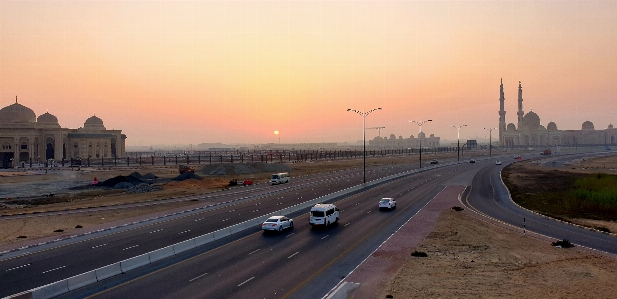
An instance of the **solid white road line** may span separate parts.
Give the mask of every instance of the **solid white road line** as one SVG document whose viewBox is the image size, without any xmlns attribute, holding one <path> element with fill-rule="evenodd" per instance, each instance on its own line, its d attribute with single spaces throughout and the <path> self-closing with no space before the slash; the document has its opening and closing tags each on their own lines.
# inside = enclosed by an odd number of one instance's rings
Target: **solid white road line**
<svg viewBox="0 0 617 299">
<path fill-rule="evenodd" d="M 135 246 L 131 246 L 123 249 L 124 250 L 126 250 L 140 246 L 138 245 L 133 245 Z"/>
<path fill-rule="evenodd" d="M 252 277 L 243 282 L 238 285 L 238 287 L 239 287 L 248 282 L 254 279 L 256 277 Z"/>
<path fill-rule="evenodd" d="M 297 252 L 293 254 L 288 257 L 288 259 L 298 254 L 300 252 Z"/>
<path fill-rule="evenodd" d="M 203 274 L 198 276 L 188 281 L 191 282 L 208 274 L 209 273 L 205 273 Z"/>
<path fill-rule="evenodd" d="M 30 263 L 20 266 L 5 270 L 8 271 L 9 271 L 17 269 L 28 266 L 31 264 Z"/>
<path fill-rule="evenodd" d="M 43 274 L 54 271 L 60 269 L 67 267 L 65 266 L 67 265 L 63 266 L 53 269 L 42 272 Z"/>
</svg>

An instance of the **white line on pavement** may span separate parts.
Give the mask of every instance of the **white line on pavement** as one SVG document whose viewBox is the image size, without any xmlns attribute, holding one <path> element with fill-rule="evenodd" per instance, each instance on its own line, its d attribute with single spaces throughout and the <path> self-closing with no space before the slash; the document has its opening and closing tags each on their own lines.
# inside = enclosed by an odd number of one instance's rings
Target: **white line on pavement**
<svg viewBox="0 0 617 299">
<path fill-rule="evenodd" d="M 289 258 L 290 258 L 298 254 L 300 252 L 297 252 L 293 254 L 288 257 Z"/>
<path fill-rule="evenodd" d="M 260 250 L 261 249 L 256 249 L 258 250 L 255 250 L 249 253 L 249 255 L 250 255 Z"/>
<path fill-rule="evenodd" d="M 101 247 L 107 245 L 107 243 L 105 243 L 100 245 L 94 246 L 93 245 L 92 249 L 99 247 Z"/>
<path fill-rule="evenodd" d="M 243 282 L 238 285 L 238 287 L 239 287 L 255 278 L 256 277 L 252 277 Z"/>
<path fill-rule="evenodd" d="M 30 263 L 20 266 L 5 270 L 8 271 L 9 271 L 17 269 L 28 266 L 31 264 Z"/>
<path fill-rule="evenodd" d="M 286 238 L 291 236 L 295 234 L 296 233 L 291 233 L 287 235 Z"/>
<path fill-rule="evenodd" d="M 321 238 L 322 240 L 328 237 L 330 235 L 327 235 Z"/>
<path fill-rule="evenodd" d="M 203 274 L 198 276 L 188 281 L 191 282 L 208 274 L 209 273 L 205 273 Z"/>
<path fill-rule="evenodd" d="M 133 245 L 135 246 L 131 246 L 123 249 L 124 250 L 126 250 L 140 246 L 138 245 Z"/>
<path fill-rule="evenodd" d="M 159 230 L 152 231 L 149 233 L 153 233 L 158 232 L 164 230 L 162 229 L 157 229 Z"/>
<path fill-rule="evenodd" d="M 63 266 L 49 270 L 42 272 L 43 274 L 53 271 L 67 267 L 65 266 L 67 265 Z"/>
</svg>

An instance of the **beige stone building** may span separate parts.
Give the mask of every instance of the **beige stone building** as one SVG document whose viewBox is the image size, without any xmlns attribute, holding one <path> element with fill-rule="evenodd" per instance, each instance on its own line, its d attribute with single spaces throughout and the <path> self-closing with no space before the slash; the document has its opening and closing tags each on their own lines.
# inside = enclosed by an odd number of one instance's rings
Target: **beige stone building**
<svg viewBox="0 0 617 299">
<path fill-rule="evenodd" d="M 50 159 L 57 161 L 82 158 L 125 158 L 125 143 L 126 135 L 122 134 L 121 130 L 108 130 L 104 127 L 103 122 L 99 117 L 93 116 L 87 119 L 82 128 L 74 129 L 63 128 L 59 125 L 58 120 L 55 116 L 47 112 L 37 117 L 32 109 L 17 103 L 17 97 L 15 103 L 0 109 L 0 166 L 4 168 L 17 166 L 21 161 L 26 163 L 44 161 Z"/>
<path fill-rule="evenodd" d="M 413 148 L 419 148 L 421 143 L 422 148 L 436 148 L 440 146 L 440 137 L 436 137 L 434 134 L 430 134 L 430 136 L 426 137 L 424 132 L 420 132 L 417 138 L 412 135 L 408 138 L 404 138 L 400 135 L 397 139 L 394 134 L 391 134 L 389 138 L 385 137 L 376 137 L 368 142 L 371 149 L 390 149 Z"/>
<path fill-rule="evenodd" d="M 596 130 L 593 123 L 590 121 L 583 122 L 580 130 L 559 130 L 555 122 L 549 122 L 546 126 L 542 125 L 539 115 L 531 111 L 525 114 L 523 110 L 523 104 L 522 87 L 520 81 L 518 88 L 518 99 L 517 126 L 513 123 L 506 124 L 504 104 L 505 100 L 503 84 L 502 81 L 500 86 L 499 137 L 499 142 L 501 146 L 509 147 L 520 146 L 593 146 L 602 145 L 611 146 L 617 144 L 617 130 L 610 123 L 606 129 Z"/>
</svg>

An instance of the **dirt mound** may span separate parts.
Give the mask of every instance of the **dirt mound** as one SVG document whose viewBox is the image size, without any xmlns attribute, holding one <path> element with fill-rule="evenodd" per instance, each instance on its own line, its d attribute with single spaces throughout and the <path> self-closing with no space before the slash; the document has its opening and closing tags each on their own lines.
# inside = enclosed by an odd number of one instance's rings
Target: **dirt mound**
<svg viewBox="0 0 617 299">
<path fill-rule="evenodd" d="M 201 169 L 201 173 L 208 175 L 227 175 L 244 174 L 248 174 L 264 172 L 287 172 L 291 170 L 291 168 L 285 164 L 277 163 L 271 164 L 260 162 L 254 162 L 250 163 L 243 163 L 225 164 L 209 165 Z"/>
<path fill-rule="evenodd" d="M 184 172 L 186 173 L 181 174 L 178 176 L 172 179 L 172 180 L 177 181 L 183 181 L 188 179 L 192 179 L 201 180 L 203 179 L 199 176 L 193 173 L 189 172 Z"/>
<path fill-rule="evenodd" d="M 138 185 L 142 183 L 144 183 L 144 181 L 140 179 L 130 175 L 128 176 L 117 176 L 104 181 L 99 183 L 98 185 L 101 186 L 109 187 L 113 187 L 120 183 L 124 182 L 129 183 L 132 185 Z"/>
</svg>

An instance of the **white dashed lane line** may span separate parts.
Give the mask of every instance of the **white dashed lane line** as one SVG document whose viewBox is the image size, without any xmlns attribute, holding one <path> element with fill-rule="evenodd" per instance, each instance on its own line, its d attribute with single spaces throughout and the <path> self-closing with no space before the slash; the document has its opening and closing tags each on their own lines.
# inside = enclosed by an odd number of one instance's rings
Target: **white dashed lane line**
<svg viewBox="0 0 617 299">
<path fill-rule="evenodd" d="M 297 252 L 293 254 L 286 258 L 288 258 L 288 259 L 298 254 L 300 252 Z"/>
<path fill-rule="evenodd" d="M 194 220 L 195 221 L 199 221 L 204 219 L 205 218 L 201 218 Z"/>
<path fill-rule="evenodd" d="M 62 266 L 57 268 L 56 268 L 42 272 L 42 274 L 43 274 L 54 271 L 60 269 L 64 268 L 67 266 Z"/>
<path fill-rule="evenodd" d="M 261 249 L 256 249 L 258 250 L 255 250 L 249 253 L 248 255 L 250 255 L 254 253 L 259 251 Z"/>
<path fill-rule="evenodd" d="M 203 274 L 198 276 L 188 281 L 191 282 L 204 276 L 208 274 L 209 273 L 205 273 Z"/>
<path fill-rule="evenodd" d="M 140 246 L 138 245 L 133 245 L 135 246 L 131 246 L 123 249 L 124 250 L 126 250 L 134 248 Z"/>
<path fill-rule="evenodd" d="M 159 230 L 152 231 L 149 233 L 154 233 L 164 230 L 162 229 L 157 229 Z"/>
<path fill-rule="evenodd" d="M 100 245 L 94 246 L 93 245 L 92 249 L 100 247 L 107 245 L 107 243 L 105 243 Z"/>
<path fill-rule="evenodd" d="M 321 238 L 322 240 L 328 237 L 330 235 L 327 235 Z"/>
<path fill-rule="evenodd" d="M 291 233 L 287 235 L 286 238 L 291 236 L 295 234 L 296 233 Z"/>
<path fill-rule="evenodd" d="M 29 262 L 28 264 L 27 264 L 20 266 L 12 268 L 6 270 L 7 272 L 10 271 L 18 269 L 24 267 L 31 265 Z"/>
<path fill-rule="evenodd" d="M 238 287 L 239 287 L 250 281 L 254 279 L 256 277 L 252 277 L 243 282 L 238 285 Z"/>
<path fill-rule="evenodd" d="M 351 223 L 348 223 L 343 226 L 347 226 Z"/>
<path fill-rule="evenodd" d="M 183 234 L 191 231 L 189 230 L 184 231 L 177 234 Z"/>
</svg>

